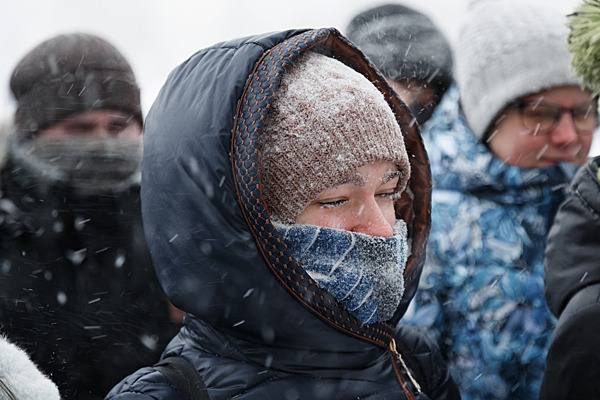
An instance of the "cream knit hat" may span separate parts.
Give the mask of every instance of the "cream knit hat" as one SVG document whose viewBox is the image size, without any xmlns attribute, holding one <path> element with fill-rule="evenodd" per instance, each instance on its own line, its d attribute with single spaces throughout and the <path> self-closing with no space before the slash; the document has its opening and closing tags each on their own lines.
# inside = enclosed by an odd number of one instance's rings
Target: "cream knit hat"
<svg viewBox="0 0 600 400">
<path fill-rule="evenodd" d="M 456 77 L 464 113 L 473 132 L 481 139 L 493 121 L 508 103 L 520 97 L 546 89 L 566 85 L 580 85 L 580 81 L 576 76 L 570 66 L 570 56 L 567 50 L 567 36 L 566 17 L 542 3 L 536 3 L 529 0 L 479 0 L 472 3 L 460 33 L 456 50 L 455 67 Z"/>
<path fill-rule="evenodd" d="M 260 163 L 259 170 L 261 175 L 262 193 L 273 217 L 284 223 L 293 223 L 305 206 L 321 192 L 333 186 L 361 166 L 378 161 L 390 161 L 398 165 L 401 172 L 398 188 L 403 191 L 410 175 L 410 167 L 402 133 L 394 114 L 380 91 L 361 74 L 335 59 L 310 51 L 290 67 L 283 77 L 259 141 Z"/>
</svg>

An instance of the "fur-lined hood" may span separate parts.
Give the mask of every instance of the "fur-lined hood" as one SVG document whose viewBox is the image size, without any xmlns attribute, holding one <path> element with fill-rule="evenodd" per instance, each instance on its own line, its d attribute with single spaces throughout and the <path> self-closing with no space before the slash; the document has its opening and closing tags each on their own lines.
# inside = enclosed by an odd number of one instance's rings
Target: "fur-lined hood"
<svg viewBox="0 0 600 400">
<path fill-rule="evenodd" d="M 26 352 L 10 342 L 2 336 L 0 336 L 0 399 L 12 399 L 12 397 L 5 392 L 8 388 L 16 400 L 57 400 L 61 398 L 57 387 L 49 378 L 44 375 L 30 359 Z"/>
</svg>

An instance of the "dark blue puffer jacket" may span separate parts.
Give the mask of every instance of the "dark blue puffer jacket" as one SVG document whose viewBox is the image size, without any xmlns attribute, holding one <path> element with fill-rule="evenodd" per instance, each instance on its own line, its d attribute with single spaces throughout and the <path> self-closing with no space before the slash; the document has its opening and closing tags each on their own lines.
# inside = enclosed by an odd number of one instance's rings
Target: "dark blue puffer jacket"
<svg viewBox="0 0 600 400">
<path fill-rule="evenodd" d="M 437 349 L 410 328 L 394 328 L 414 295 L 422 266 L 422 258 L 429 227 L 430 177 L 428 162 L 418 131 L 410 122 L 410 113 L 364 56 L 335 29 L 282 31 L 231 41 L 199 51 L 172 72 L 149 113 L 146 123 L 142 186 L 144 226 L 159 279 L 173 303 L 186 312 L 184 327 L 165 350 L 162 358 L 180 354 L 199 371 L 212 399 L 359 399 L 454 398 L 457 393 Z M 408 222 L 413 250 L 405 270 L 406 294 L 391 322 L 362 325 L 330 295 L 313 282 L 279 239 L 260 194 L 256 143 L 271 102 L 285 68 L 310 49 L 336 58 L 365 75 L 385 94 L 402 127 L 412 166 L 410 189 L 398 203 L 398 216 Z M 124 379 L 106 398 L 111 399 L 181 399 L 163 375 L 150 368 L 145 368 Z M 406 364 L 406 369 L 393 349 L 394 343 Z M 407 367 L 418 384 L 410 382 Z"/>
</svg>

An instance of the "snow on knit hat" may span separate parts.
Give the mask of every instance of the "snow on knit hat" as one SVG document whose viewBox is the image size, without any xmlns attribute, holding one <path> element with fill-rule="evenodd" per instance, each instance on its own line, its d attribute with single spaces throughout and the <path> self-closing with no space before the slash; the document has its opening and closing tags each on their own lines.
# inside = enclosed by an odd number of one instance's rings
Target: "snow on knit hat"
<svg viewBox="0 0 600 400">
<path fill-rule="evenodd" d="M 482 139 L 495 118 L 510 102 L 523 96 L 554 87 L 569 85 L 580 85 L 580 81 L 576 76 L 570 65 L 570 56 L 567 49 L 567 36 L 566 17 L 544 4 L 523 0 L 479 0 L 472 3 L 460 32 L 455 54 L 455 72 L 463 110 L 470 127 L 478 138 Z"/>
<path fill-rule="evenodd" d="M 396 164 L 401 172 L 398 189 L 404 191 L 410 174 L 410 167 L 401 129 L 392 110 L 379 90 L 362 75 L 339 61 L 317 53 L 309 52 L 291 66 L 282 79 L 259 140 L 260 168 L 263 195 L 273 217 L 284 223 L 294 223 L 296 218 L 308 203 L 324 190 L 333 187 L 359 167 L 378 161 L 390 161 Z"/>
<path fill-rule="evenodd" d="M 361 48 L 361 49 L 381 71 L 386 78 L 399 81 L 413 79 L 430 82 L 437 94 L 441 96 L 452 82 L 452 74 L 453 64 L 451 47 L 446 37 L 427 16 L 408 7 L 398 4 L 387 4 L 364 11 L 358 14 L 352 19 L 347 28 L 347 37 Z"/>
<path fill-rule="evenodd" d="M 74 113 L 100 109 L 113 109 L 130 114 L 142 124 L 142 116 L 140 102 L 140 91 L 131 68 L 121 53 L 108 42 L 94 35 L 82 33 L 71 33 L 57 36 L 43 42 L 23 57 L 13 71 L 10 81 L 11 90 L 17 101 L 15 124 L 26 132 L 35 133 Z"/>
</svg>

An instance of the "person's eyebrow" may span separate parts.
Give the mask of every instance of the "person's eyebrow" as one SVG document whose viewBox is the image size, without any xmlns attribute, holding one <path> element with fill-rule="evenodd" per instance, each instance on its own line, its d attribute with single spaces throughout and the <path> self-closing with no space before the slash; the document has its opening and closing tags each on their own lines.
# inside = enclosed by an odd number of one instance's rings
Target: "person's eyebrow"
<svg viewBox="0 0 600 400">
<path fill-rule="evenodd" d="M 397 177 L 401 176 L 401 174 L 400 170 L 393 170 L 395 171 L 390 171 L 386 173 L 382 179 L 382 184 L 389 182 Z"/>
<path fill-rule="evenodd" d="M 337 182 L 334 186 L 338 186 L 346 184 L 350 184 L 358 186 L 365 186 L 366 184 L 366 178 L 359 174 L 354 174 L 346 177 Z"/>
<path fill-rule="evenodd" d="M 350 175 L 344 178 L 337 182 L 336 182 L 334 186 L 338 186 L 346 184 L 350 184 L 358 186 L 365 186 L 367 182 L 365 177 L 357 173 L 357 174 Z M 382 184 L 384 184 L 392 180 L 401 175 L 401 173 L 398 169 L 393 171 L 389 171 L 383 176 L 381 180 Z"/>
</svg>

